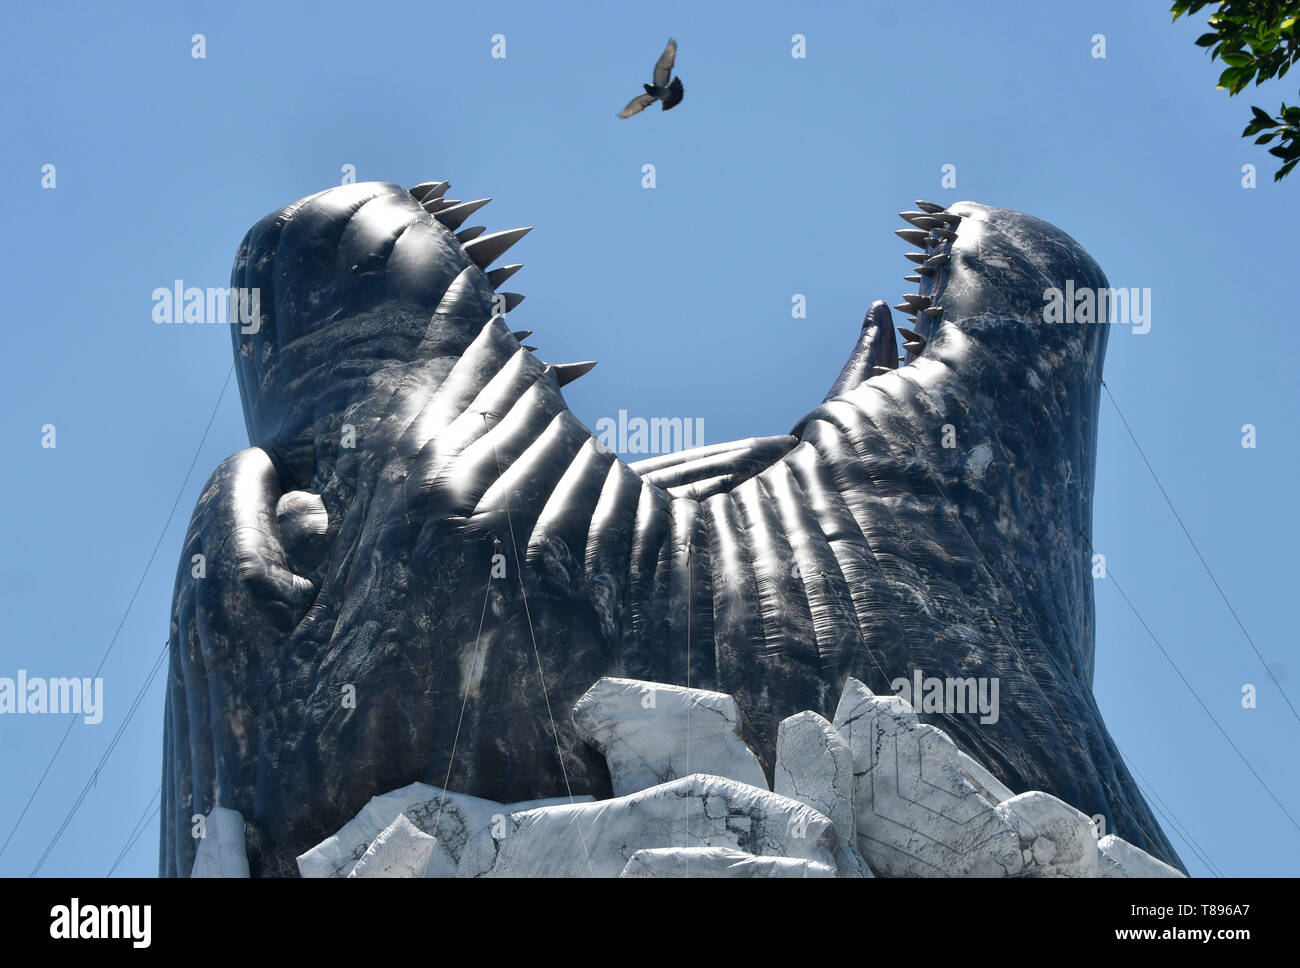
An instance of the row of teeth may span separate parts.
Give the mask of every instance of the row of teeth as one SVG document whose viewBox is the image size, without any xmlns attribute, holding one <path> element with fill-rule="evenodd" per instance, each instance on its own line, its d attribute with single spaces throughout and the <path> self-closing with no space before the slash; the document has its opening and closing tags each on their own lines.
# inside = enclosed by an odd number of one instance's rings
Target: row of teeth
<svg viewBox="0 0 1300 968">
<path fill-rule="evenodd" d="M 488 281 L 494 291 L 521 268 L 523 264 L 513 264 L 490 270 L 486 268 L 530 231 L 531 227 L 518 228 L 487 234 L 484 226 L 461 227 L 468 218 L 491 201 L 491 197 L 468 201 L 444 198 L 450 186 L 450 181 L 431 181 L 414 186 L 407 191 L 431 215 L 453 235 L 472 262 L 485 273 Z M 561 387 L 587 373 L 597 364 L 594 360 L 574 363 L 547 364 L 555 373 Z M 509 313 L 525 299 L 524 294 L 502 291 L 503 313 Z M 522 344 L 534 331 L 521 329 L 512 334 L 525 350 L 533 353 L 538 347 Z M 449 290 L 443 301 L 454 300 L 456 294 Z"/>
<path fill-rule="evenodd" d="M 485 226 L 461 227 L 468 218 L 491 201 L 490 197 L 468 201 L 444 198 L 450 181 L 424 182 L 409 189 L 409 194 L 456 238 L 469 258 L 484 272 L 494 291 L 521 268 L 521 263 L 490 270 L 486 268 L 530 231 L 531 227 L 512 229 L 484 235 Z M 906 241 L 925 250 L 905 253 L 905 257 L 917 266 L 904 280 L 936 292 L 940 274 L 950 258 L 949 251 L 962 217 L 933 202 L 916 200 L 917 210 L 898 213 L 912 227 L 895 231 Z M 920 292 L 904 295 L 895 309 L 908 315 L 908 321 L 916 326 L 921 315 L 928 317 L 927 321 L 942 318 L 943 308 L 933 304 L 930 296 Z M 561 386 L 588 372 L 596 363 L 592 361 L 568 364 L 549 364 L 555 369 Z M 900 326 L 896 329 L 905 339 L 903 346 L 914 360 L 928 343 L 926 336 L 911 328 Z M 507 314 L 526 298 L 517 293 L 501 293 Z M 533 333 L 522 329 L 513 334 L 520 343 Z M 890 373 L 891 367 L 874 366 L 873 374 Z M 900 363 L 908 363 L 908 356 L 898 358 Z M 524 345 L 525 350 L 535 351 L 536 347 Z"/>
<path fill-rule="evenodd" d="M 896 234 L 909 243 L 924 250 L 905 253 L 905 257 L 916 265 L 914 272 L 904 277 L 907 282 L 918 284 L 918 288 L 937 293 L 940 276 L 949 260 L 951 244 L 956 238 L 956 230 L 962 216 L 945 211 L 944 206 L 922 200 L 916 200 L 917 209 L 898 213 L 912 227 L 896 230 Z M 921 315 L 927 316 L 926 325 L 943 317 L 943 307 L 932 304 L 932 297 L 922 292 L 903 295 L 903 302 L 895 305 L 895 309 L 907 315 L 909 323 L 916 325 Z M 905 339 L 903 346 L 914 360 L 923 351 L 928 342 L 927 337 L 911 328 L 899 326 L 898 331 Z M 890 372 L 890 367 L 877 366 L 872 369 L 877 374 Z M 898 362 L 905 363 L 909 357 L 903 356 Z"/>
</svg>

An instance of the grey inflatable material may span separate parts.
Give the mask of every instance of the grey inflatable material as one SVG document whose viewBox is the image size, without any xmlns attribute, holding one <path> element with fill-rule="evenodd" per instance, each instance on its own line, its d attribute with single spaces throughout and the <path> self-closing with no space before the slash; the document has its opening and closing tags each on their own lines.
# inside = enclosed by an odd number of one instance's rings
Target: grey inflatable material
<svg viewBox="0 0 1300 968">
<path fill-rule="evenodd" d="M 260 291 L 258 327 L 232 327 L 237 375 L 251 447 L 220 463 L 198 502 L 186 538 L 174 591 L 163 769 L 161 874 L 184 877 L 195 862 L 187 819 L 221 805 L 245 817 L 252 875 L 296 875 L 295 857 L 338 829 L 375 795 L 419 780 L 502 803 L 579 793 L 607 799 L 613 793 L 603 757 L 550 709 L 567 709 L 602 675 L 717 689 L 736 698 L 744 739 L 771 778 L 780 721 L 806 709 L 830 718 L 848 676 L 885 695 L 896 676 L 997 677 L 1004 708 L 994 724 L 960 712 L 921 712 L 1013 791 L 1042 790 L 1106 822 L 1106 829 L 1173 865 L 1179 862 L 1111 742 L 1091 692 L 1095 632 L 1089 558 L 1099 388 L 1108 327 L 1043 323 L 1043 293 L 1049 286 L 1106 289 L 1106 277 L 1079 244 L 1051 225 L 1021 213 L 963 201 L 933 213 L 947 228 L 919 229 L 921 280 L 906 365 L 900 366 L 890 309 L 874 304 L 852 355 L 827 398 L 786 433 L 627 466 L 569 412 L 559 388 L 575 372 L 539 361 L 493 309 L 503 270 L 485 271 L 526 229 L 459 239 L 437 217 L 451 202 L 441 181 L 407 190 L 391 183 L 346 184 L 303 199 L 259 220 L 239 246 L 230 284 Z"/>
</svg>

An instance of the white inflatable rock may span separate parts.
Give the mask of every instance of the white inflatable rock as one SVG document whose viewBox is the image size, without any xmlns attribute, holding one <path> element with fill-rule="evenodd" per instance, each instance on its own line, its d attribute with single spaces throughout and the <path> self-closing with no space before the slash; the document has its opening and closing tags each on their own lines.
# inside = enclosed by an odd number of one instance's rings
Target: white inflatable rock
<svg viewBox="0 0 1300 968">
<path fill-rule="evenodd" d="M 205 817 L 203 828 L 204 836 L 200 839 L 191 873 L 191 878 L 248 878 L 250 874 L 245 841 L 245 824 L 241 813 L 230 808 L 216 807 Z"/>
<path fill-rule="evenodd" d="M 427 867 L 435 846 L 435 839 L 414 826 L 404 814 L 400 815 L 378 836 L 348 874 L 348 878 L 420 878 L 425 876 Z"/>
<path fill-rule="evenodd" d="M 1089 817 L 1058 798 L 1041 791 L 1030 791 L 1001 802 L 995 809 L 1017 832 L 1023 860 L 1022 876 L 1083 877 L 1098 877 L 1098 847 L 1094 824 Z"/>
<path fill-rule="evenodd" d="M 576 703 L 572 716 L 579 736 L 605 755 L 616 797 L 622 796 L 693 774 L 701 773 L 730 778 L 765 790 L 769 786 L 758 759 L 739 736 L 739 710 L 733 698 L 722 693 L 649 682 L 605 677 L 597 681 Z"/>
<path fill-rule="evenodd" d="M 638 850 L 629 860 L 620 877 L 628 878 L 679 878 L 688 877 L 711 878 L 789 878 L 836 877 L 836 871 L 830 867 L 812 860 L 784 857 L 762 857 L 726 848 L 703 847 L 699 848 L 663 848 Z"/>
<path fill-rule="evenodd" d="M 1132 844 L 1114 835 L 1107 835 L 1098 841 L 1099 876 L 1105 878 L 1171 878 L 1186 877 L 1183 873 Z"/>
<path fill-rule="evenodd" d="M 622 797 L 599 802 L 547 807 L 511 814 L 502 837 L 481 834 L 466 852 L 465 868 L 489 867 L 488 876 L 546 877 L 618 877 L 639 849 L 681 847 L 726 847 L 760 856 L 792 857 L 815 861 L 833 869 L 837 837 L 830 819 L 804 804 L 727 778 L 697 774 Z"/>
<path fill-rule="evenodd" d="M 958 770 L 977 790 L 988 802 L 996 804 L 1015 796 L 1014 792 L 969 755 L 958 748 L 954 764 Z"/>
<path fill-rule="evenodd" d="M 297 858 L 303 876 L 421 876 L 650 877 L 900 876 L 1181 877 L 1181 872 L 1114 835 L 1097 840 L 1089 817 L 1057 798 L 1036 790 L 1017 795 L 936 728 L 921 722 L 910 705 L 899 696 L 876 696 L 860 681 L 848 679 L 832 725 L 812 711 L 790 716 L 779 727 L 772 793 L 756 758 L 740 738 L 736 703 L 721 693 L 609 677 L 596 682 L 573 709 L 579 733 L 605 754 L 617 797 L 598 802 L 587 796 L 507 805 L 416 783 L 374 798 L 339 832 Z M 242 818 L 235 810 L 214 809 L 194 865 L 194 876 L 248 876 Z"/>
<path fill-rule="evenodd" d="M 1017 833 L 960 771 L 957 746 L 940 730 L 919 722 L 912 708 L 898 696 L 877 697 L 860 681 L 849 678 L 833 723 L 851 747 L 856 775 L 854 805 L 859 850 L 877 875 L 934 877 L 953 876 L 997 877 L 1019 874 L 1023 863 Z"/>
<path fill-rule="evenodd" d="M 337 833 L 296 858 L 302 877 L 346 877 L 374 841 L 400 815 L 404 814 L 417 829 L 433 837 L 436 841 L 426 869 L 426 876 L 433 877 L 480 873 L 459 870 L 464 847 L 471 838 L 504 820 L 511 812 L 568 801 L 557 799 L 540 800 L 508 805 L 467 795 L 452 793 L 424 783 L 412 783 L 405 787 L 372 798 L 353 819 Z M 575 799 L 590 803 L 590 795 Z"/>
<path fill-rule="evenodd" d="M 836 827 L 839 843 L 836 860 L 840 876 L 873 876 L 857 850 L 853 798 L 854 781 L 852 752 L 843 738 L 825 718 L 811 710 L 786 718 L 779 726 L 774 776 L 774 792 L 806 804 L 828 817 Z"/>
</svg>

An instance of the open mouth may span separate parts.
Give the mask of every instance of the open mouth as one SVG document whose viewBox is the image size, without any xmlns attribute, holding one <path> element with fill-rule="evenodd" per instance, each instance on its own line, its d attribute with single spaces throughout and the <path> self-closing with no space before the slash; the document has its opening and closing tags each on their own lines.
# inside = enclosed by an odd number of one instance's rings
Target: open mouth
<svg viewBox="0 0 1300 968">
<path fill-rule="evenodd" d="M 1086 560 L 1105 327 L 1044 325 L 1043 290 L 1070 282 L 1101 289 L 1106 277 L 1080 244 L 1052 225 L 1022 213 L 966 202 L 903 211 L 912 288 L 895 308 L 876 301 L 831 391 L 787 433 L 708 445 L 625 464 L 572 414 L 560 389 L 595 364 L 542 362 L 505 318 L 524 298 L 503 288 L 521 266 L 496 264 L 529 231 L 468 224 L 489 199 L 447 199 L 447 181 L 412 187 L 373 182 L 335 187 L 267 215 L 250 229 L 236 255 L 231 289 L 261 291 L 259 327 L 231 329 L 250 446 L 217 467 L 191 522 L 174 599 L 164 869 L 187 871 L 194 860 L 187 818 L 220 802 L 259 820 L 255 870 L 293 872 L 296 853 L 327 836 L 368 797 L 420 778 L 504 803 L 555 795 L 562 777 L 575 793 L 606 794 L 606 766 L 551 709 L 568 708 L 603 675 L 711 689 L 734 696 L 757 756 L 771 769 L 779 721 L 805 709 L 828 714 L 850 675 L 883 696 L 900 675 L 999 680 L 1006 714 L 987 724 L 955 712 L 920 710 L 1010 788 L 1043 790 L 1096 815 L 1136 846 L 1174 856 L 1115 749 L 1091 695 L 1094 610 Z M 361 696 L 360 714 L 338 714 L 343 689 Z M 188 561 L 206 555 L 207 578 L 192 582 Z"/>
<path fill-rule="evenodd" d="M 903 278 L 918 290 L 904 295 L 894 309 L 907 317 L 907 325 L 895 326 L 890 309 L 880 300 L 869 308 L 858 342 L 826 396 L 828 400 L 876 376 L 889 373 L 918 359 L 943 320 L 943 309 L 937 302 L 945 284 L 950 253 L 963 217 L 934 202 L 916 200 L 916 209 L 899 213 L 910 226 L 895 233 L 916 248 L 904 254 L 915 269 Z M 800 423 L 791 434 L 751 438 L 690 448 L 633 462 L 629 466 L 644 479 L 678 497 L 701 499 L 736 486 L 770 466 L 797 445 Z M 484 272 L 494 294 L 494 309 L 504 315 L 519 305 L 525 297 L 516 292 L 501 292 L 500 287 L 523 266 L 515 263 L 494 269 L 487 268 L 528 232 L 530 227 L 485 234 L 485 225 L 461 226 L 492 199 L 488 197 L 467 201 L 446 198 L 450 181 L 429 181 L 412 187 L 408 193 L 458 242 L 471 261 Z M 597 364 L 593 360 L 574 363 L 551 364 L 561 387 L 584 374 Z M 438 310 L 453 311 L 457 300 L 470 294 L 470 288 L 452 284 Z M 521 329 L 512 333 L 522 343 L 533 331 Z"/>
<path fill-rule="evenodd" d="M 943 323 L 944 308 L 938 303 L 948 278 L 951 253 L 963 217 L 933 202 L 916 200 L 917 209 L 899 213 L 910 226 L 895 233 L 918 249 L 904 254 L 916 267 L 904 280 L 915 285 L 918 291 L 907 294 L 892 308 L 907 317 L 907 326 L 896 325 L 886 302 L 878 300 L 867 310 L 858 341 L 822 403 L 829 401 L 881 375 L 889 374 L 920 359 L 934 334 Z M 794 426 L 790 434 L 751 438 L 687 449 L 634 462 L 628 465 L 645 480 L 668 491 L 669 495 L 700 500 L 731 489 L 765 470 L 797 446 L 808 416 Z"/>
<path fill-rule="evenodd" d="M 863 337 L 836 385 L 848 386 L 850 376 L 860 381 L 910 363 L 921 355 L 932 333 L 942 323 L 943 309 L 936 302 L 943 288 L 952 245 L 963 217 L 934 202 L 916 200 L 917 209 L 899 213 L 910 226 L 895 233 L 918 249 L 904 254 L 916 267 L 904 280 L 917 286 L 917 292 L 905 294 L 893 308 L 907 317 L 908 325 L 894 328 L 891 314 L 874 304 L 863 327 Z M 523 302 L 523 294 L 499 291 L 501 285 L 523 266 L 519 263 L 488 270 L 488 266 L 530 231 L 530 227 L 485 234 L 486 226 L 476 225 L 461 228 L 468 219 L 492 200 L 488 197 L 469 201 L 445 198 L 450 181 L 431 181 L 409 188 L 410 195 L 451 234 L 471 260 L 485 272 L 488 283 L 501 299 L 496 306 L 504 315 Z M 903 356 L 898 356 L 896 334 L 902 337 Z"/>
</svg>

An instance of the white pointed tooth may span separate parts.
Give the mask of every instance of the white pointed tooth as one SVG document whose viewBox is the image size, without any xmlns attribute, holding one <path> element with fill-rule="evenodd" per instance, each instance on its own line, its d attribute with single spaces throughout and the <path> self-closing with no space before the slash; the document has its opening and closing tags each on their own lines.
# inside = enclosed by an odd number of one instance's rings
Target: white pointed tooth
<svg viewBox="0 0 1300 968">
<path fill-rule="evenodd" d="M 903 313 L 907 313 L 912 311 L 909 305 L 905 302 L 899 304 L 895 304 L 893 308 L 898 311 Z"/>
<path fill-rule="evenodd" d="M 409 189 L 409 194 L 418 201 L 423 201 L 431 197 L 435 198 L 440 197 L 450 186 L 450 181 L 432 181 L 419 184 Z"/>
<path fill-rule="evenodd" d="M 904 281 L 911 283 L 919 283 L 922 278 L 919 274 L 911 274 L 904 276 Z"/>
<path fill-rule="evenodd" d="M 936 271 L 933 267 L 926 265 L 917 266 L 917 272 L 924 276 L 933 276 Z"/>
<path fill-rule="evenodd" d="M 487 274 L 488 280 L 493 289 L 496 289 L 524 266 L 521 264 L 513 264 L 491 270 Z"/>
<path fill-rule="evenodd" d="M 504 298 L 505 313 L 509 313 L 526 298 L 523 294 L 506 292 L 497 294 Z"/>
<path fill-rule="evenodd" d="M 515 331 L 511 334 L 516 340 L 521 342 L 525 339 L 532 335 L 534 331 L 530 330 L 521 330 L 519 331 Z"/>
<path fill-rule="evenodd" d="M 535 352 L 538 348 L 538 347 L 526 344 L 521 347 L 525 350 L 531 352 Z"/>
<path fill-rule="evenodd" d="M 558 364 L 550 364 L 556 372 L 559 385 L 564 386 L 589 372 L 597 364 L 595 360 L 574 363 Z"/>
<path fill-rule="evenodd" d="M 932 306 L 922 310 L 925 314 L 933 318 L 941 317 L 943 313 L 942 307 L 936 306 Z"/>
<path fill-rule="evenodd" d="M 947 228 L 937 227 L 934 230 L 935 234 L 940 238 L 949 242 L 954 241 L 957 237 L 956 233 Z"/>
<path fill-rule="evenodd" d="M 910 305 L 922 308 L 929 305 L 931 301 L 930 297 L 925 296 L 918 294 L 905 294 L 902 298 Z M 915 311 L 908 308 L 908 312 Z"/>
<path fill-rule="evenodd" d="M 924 342 L 912 341 L 908 341 L 903 344 L 903 348 L 915 355 L 922 351 L 925 347 Z"/>
<path fill-rule="evenodd" d="M 463 244 L 476 238 L 486 231 L 486 226 L 472 226 L 456 233 L 455 237 L 463 246 Z"/>
<path fill-rule="evenodd" d="M 468 217 L 491 201 L 491 197 L 485 198 L 448 205 L 438 210 L 435 214 L 435 218 L 450 230 L 454 231 L 460 227 Z"/>
<path fill-rule="evenodd" d="M 944 207 L 935 203 L 922 200 L 915 200 L 916 207 L 927 213 L 934 213 L 943 211 Z"/>
<path fill-rule="evenodd" d="M 532 226 L 491 233 L 474 240 L 464 246 L 465 253 L 483 270 L 525 235 L 532 230 Z"/>
<path fill-rule="evenodd" d="M 915 263 L 920 264 L 925 263 L 927 259 L 927 255 L 925 253 L 917 252 L 909 252 L 904 254 L 907 259 Z"/>
<path fill-rule="evenodd" d="M 872 368 L 874 375 L 881 375 L 893 372 L 894 368 L 877 365 Z"/>
<path fill-rule="evenodd" d="M 914 245 L 924 245 L 929 237 L 927 232 L 922 230 L 913 228 L 914 229 L 901 229 L 895 230 L 895 234 L 906 241 Z"/>
<path fill-rule="evenodd" d="M 937 266 L 946 264 L 949 260 L 949 253 L 943 252 L 934 255 L 927 259 L 925 264 L 928 266 Z"/>
<path fill-rule="evenodd" d="M 911 329 L 903 327 L 898 327 L 898 332 L 905 337 L 906 340 L 911 341 L 924 341 L 920 334 Z"/>
<path fill-rule="evenodd" d="M 937 213 L 934 217 L 943 221 L 952 226 L 956 226 L 961 222 L 962 216 L 952 212 L 946 212 Z"/>
</svg>

